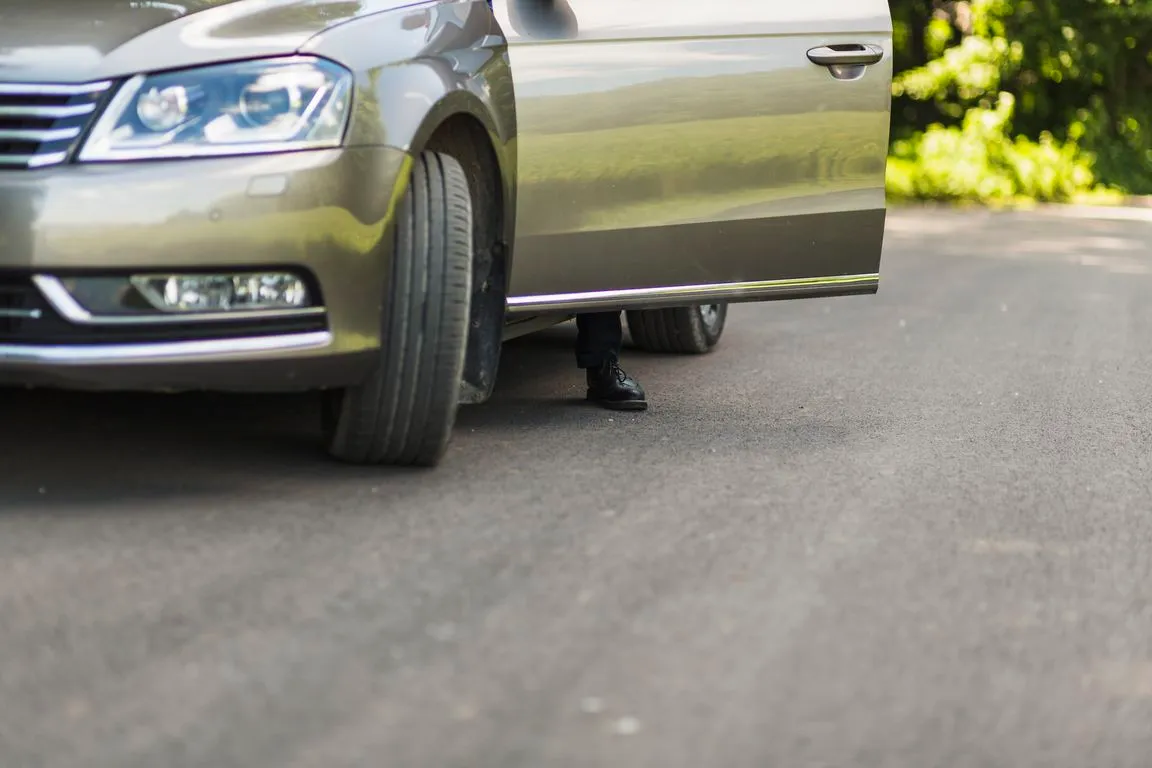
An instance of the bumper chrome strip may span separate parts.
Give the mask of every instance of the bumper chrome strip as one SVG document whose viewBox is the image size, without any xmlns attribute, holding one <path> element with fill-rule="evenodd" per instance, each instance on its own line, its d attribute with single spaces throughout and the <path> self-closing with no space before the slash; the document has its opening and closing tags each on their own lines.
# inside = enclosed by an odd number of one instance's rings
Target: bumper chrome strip
<svg viewBox="0 0 1152 768">
<path fill-rule="evenodd" d="M 670 305 L 765 299 L 774 297 L 834 295 L 851 291 L 864 291 L 876 289 L 879 284 L 879 273 L 868 274 L 758 281 L 612 290 L 577 293 L 534 295 L 510 297 L 507 302 L 509 311 L 514 313 L 562 311 L 575 309 L 588 310 L 622 304 L 655 304 Z"/>
<path fill-rule="evenodd" d="M 282 352 L 317 350 L 330 346 L 333 336 L 329 331 L 259 337 L 150 343 L 35 346 L 25 345 L 0 345 L 0 366 L 19 365 L 97 366 L 101 365 L 171 363 L 224 362 Z"/>
</svg>

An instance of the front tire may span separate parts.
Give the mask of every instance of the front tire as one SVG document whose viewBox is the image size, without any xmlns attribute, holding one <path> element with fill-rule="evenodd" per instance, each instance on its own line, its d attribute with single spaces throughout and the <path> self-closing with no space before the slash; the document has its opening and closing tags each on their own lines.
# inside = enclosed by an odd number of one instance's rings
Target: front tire
<svg viewBox="0 0 1152 768">
<path fill-rule="evenodd" d="M 459 162 L 448 155 L 426 152 L 414 159 L 408 191 L 396 213 L 396 242 L 390 286 L 383 305 L 381 347 L 375 368 L 363 384 L 326 395 L 324 429 L 328 452 L 335 458 L 349 463 L 432 467 L 439 463 L 447 448 L 456 417 L 467 343 L 471 292 L 473 209 L 467 178 Z"/>
<path fill-rule="evenodd" d="M 719 341 L 725 327 L 728 304 L 712 304 L 677 308 L 650 310 L 635 310 L 626 312 L 629 329 L 634 343 L 645 351 L 663 354 L 704 354 L 710 352 Z"/>
</svg>

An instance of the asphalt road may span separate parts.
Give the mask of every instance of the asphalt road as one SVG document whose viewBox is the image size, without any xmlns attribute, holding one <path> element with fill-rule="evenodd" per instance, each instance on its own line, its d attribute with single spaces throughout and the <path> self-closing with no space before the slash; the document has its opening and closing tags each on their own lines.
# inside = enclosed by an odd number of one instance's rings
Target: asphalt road
<svg viewBox="0 0 1152 768">
<path fill-rule="evenodd" d="M 648 414 L 616 416 L 582 406 L 568 327 L 510 345 L 496 401 L 463 413 L 450 459 L 433 474 L 334 467 L 316 456 L 311 401 L 302 398 L 138 397 L 6 392 L 0 402 L 0 766 L 101 768 L 584 767 L 1146 767 L 1152 758 L 1152 219 L 908 212 L 892 216 L 879 296 L 736 307 L 722 347 L 708 358 L 628 358 L 654 399 Z"/>
</svg>

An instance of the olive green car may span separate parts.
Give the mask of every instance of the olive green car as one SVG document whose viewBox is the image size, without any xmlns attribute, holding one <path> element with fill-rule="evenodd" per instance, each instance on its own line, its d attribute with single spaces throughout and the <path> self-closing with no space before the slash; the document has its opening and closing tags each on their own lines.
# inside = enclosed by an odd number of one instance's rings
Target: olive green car
<svg viewBox="0 0 1152 768">
<path fill-rule="evenodd" d="M 0 384 L 134 390 L 322 391 L 325 442 L 331 455 L 352 462 L 435 465 L 446 449 L 459 404 L 484 402 L 493 390 L 503 341 L 593 310 L 626 310 L 633 341 L 642 348 L 673 353 L 704 353 L 718 341 L 729 303 L 876 292 L 885 219 L 884 176 L 889 127 L 892 32 L 887 0 L 709 0 L 293 0 L 0 0 Z"/>
</svg>

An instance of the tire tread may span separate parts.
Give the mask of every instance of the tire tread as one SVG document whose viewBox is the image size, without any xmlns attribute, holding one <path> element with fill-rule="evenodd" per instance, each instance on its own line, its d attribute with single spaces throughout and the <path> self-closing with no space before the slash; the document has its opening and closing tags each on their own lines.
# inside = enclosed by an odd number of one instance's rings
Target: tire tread
<svg viewBox="0 0 1152 768">
<path fill-rule="evenodd" d="M 724 325 L 723 319 L 714 338 L 710 337 L 709 332 L 694 306 L 649 310 L 631 310 L 626 313 L 629 329 L 634 343 L 643 350 L 658 354 L 704 354 L 712 350 L 718 341 Z"/>
<path fill-rule="evenodd" d="M 458 161 L 447 155 L 425 152 L 414 160 L 409 191 L 396 211 L 396 239 L 391 286 L 382 311 L 382 344 L 378 366 L 361 386 L 345 391 L 329 444 L 329 452 L 336 458 L 352 463 L 409 466 L 434 466 L 442 459 L 454 426 L 466 348 L 470 303 L 472 255 L 472 202 L 467 179 Z"/>
</svg>

